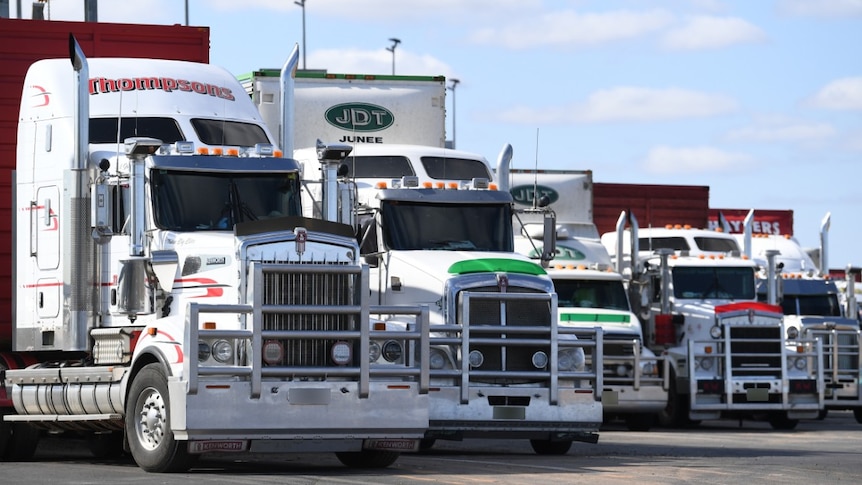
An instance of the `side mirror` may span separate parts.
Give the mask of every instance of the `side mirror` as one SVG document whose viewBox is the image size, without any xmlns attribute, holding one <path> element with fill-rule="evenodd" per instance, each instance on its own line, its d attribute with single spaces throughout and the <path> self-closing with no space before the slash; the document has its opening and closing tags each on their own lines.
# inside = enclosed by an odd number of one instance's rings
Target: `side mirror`
<svg viewBox="0 0 862 485">
<path fill-rule="evenodd" d="M 541 261 L 543 267 L 547 267 L 549 262 L 556 256 L 556 223 L 555 214 L 552 212 L 546 212 L 544 219 L 543 242 Z"/>
</svg>

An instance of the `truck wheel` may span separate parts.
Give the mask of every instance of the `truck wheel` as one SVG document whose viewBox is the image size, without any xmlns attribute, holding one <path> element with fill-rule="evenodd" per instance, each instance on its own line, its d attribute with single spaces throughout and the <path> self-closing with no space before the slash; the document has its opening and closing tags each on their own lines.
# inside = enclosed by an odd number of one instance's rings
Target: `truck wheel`
<svg viewBox="0 0 862 485">
<path fill-rule="evenodd" d="M 687 428 L 696 427 L 701 422 L 689 419 L 689 408 L 690 410 L 689 396 L 677 392 L 676 378 L 674 373 L 671 373 L 670 382 L 668 393 L 668 401 L 664 410 L 658 414 L 658 421 L 661 425 L 666 427 Z"/>
<path fill-rule="evenodd" d="M 137 464 L 143 469 L 149 472 L 178 472 L 187 470 L 191 463 L 187 442 L 175 440 L 171 427 L 169 412 L 170 404 L 165 371 L 159 364 L 149 364 L 142 369 L 132 383 L 126 406 L 125 428 L 131 453 Z"/>
<path fill-rule="evenodd" d="M 787 413 L 779 411 L 770 413 L 768 417 L 768 421 L 772 428 L 776 430 L 794 430 L 798 423 L 798 420 L 788 418 Z"/>
<path fill-rule="evenodd" d="M 12 423 L 3 421 L 3 416 L 10 413 L 0 413 L 0 461 L 29 461 L 33 456 L 38 446 L 40 435 L 40 430 L 25 423 Z"/>
<path fill-rule="evenodd" d="M 645 414 L 642 413 L 638 414 L 630 414 L 625 417 L 625 422 L 628 430 L 633 431 L 645 432 L 650 430 L 650 429 L 654 424 L 656 420 L 656 415 L 652 414 Z"/>
<path fill-rule="evenodd" d="M 424 451 L 429 450 L 434 446 L 436 442 L 436 438 L 422 438 L 424 439 L 420 439 L 419 446 L 420 451 Z"/>
<path fill-rule="evenodd" d="M 541 455 L 563 455 L 567 453 L 572 445 L 572 441 L 556 441 L 532 439 L 530 442 L 531 446 L 536 454 Z"/>
<path fill-rule="evenodd" d="M 854 408 L 853 413 L 857 423 L 862 424 L 862 408 Z"/>
<path fill-rule="evenodd" d="M 348 467 L 355 468 L 363 468 L 367 469 L 378 468 L 385 468 L 393 464 L 398 458 L 400 453 L 391 451 L 373 450 L 363 450 L 358 452 L 336 452 L 336 456 L 341 463 Z"/>
</svg>

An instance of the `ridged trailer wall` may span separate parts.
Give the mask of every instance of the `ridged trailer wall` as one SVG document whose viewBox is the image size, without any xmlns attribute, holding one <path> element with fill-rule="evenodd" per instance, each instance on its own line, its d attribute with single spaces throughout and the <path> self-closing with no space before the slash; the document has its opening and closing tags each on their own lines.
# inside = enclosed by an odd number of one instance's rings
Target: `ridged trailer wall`
<svg viewBox="0 0 862 485">
<path fill-rule="evenodd" d="M 12 229 L 12 173 L 15 166 L 17 127 L 22 89 L 26 71 L 33 62 L 42 58 L 69 58 L 69 33 L 73 34 L 88 57 L 124 57 L 184 60 L 209 63 L 210 36 L 209 27 L 202 27 L 54 21 L 0 18 L 0 121 L 0 350 L 9 349 L 11 344 L 12 288 L 11 289 L 13 265 L 11 259 Z"/>
</svg>

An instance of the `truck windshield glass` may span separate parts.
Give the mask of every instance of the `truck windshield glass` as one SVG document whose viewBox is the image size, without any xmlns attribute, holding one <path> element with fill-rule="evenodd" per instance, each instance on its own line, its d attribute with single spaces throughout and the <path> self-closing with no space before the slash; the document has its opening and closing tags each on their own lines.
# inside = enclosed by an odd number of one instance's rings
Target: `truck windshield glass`
<svg viewBox="0 0 862 485">
<path fill-rule="evenodd" d="M 344 162 L 348 167 L 350 176 L 357 178 L 392 178 L 399 179 L 404 176 L 411 176 L 415 175 L 409 160 L 403 156 L 360 156 L 354 157 L 352 156 L 347 158 Z"/>
<path fill-rule="evenodd" d="M 513 231 L 511 223 L 512 215 L 509 206 L 504 204 L 484 205 L 424 204 L 409 203 L 401 201 L 388 201 L 381 206 L 381 214 L 384 242 L 389 249 L 396 250 L 464 250 L 506 252 L 513 252 Z"/>
<path fill-rule="evenodd" d="M 836 294 L 804 295 L 790 295 L 784 294 L 781 303 L 784 315 L 816 316 L 828 316 L 837 317 L 841 316 L 841 308 Z"/>
<path fill-rule="evenodd" d="M 118 133 L 118 118 L 91 118 L 89 124 L 89 133 L 90 143 L 121 143 L 128 137 L 151 137 L 160 140 L 164 143 L 169 144 L 185 140 L 176 120 L 162 117 L 133 117 L 131 118 L 122 118 L 121 125 Z"/>
<path fill-rule="evenodd" d="M 156 226 L 162 229 L 187 231 L 232 229 L 235 223 L 270 218 L 301 215 L 297 173 L 246 174 L 234 173 L 213 173 L 161 170 L 156 169 L 151 172 L 151 184 Z"/>
<path fill-rule="evenodd" d="M 665 248 L 677 251 L 684 250 L 689 250 L 690 248 L 687 241 L 681 237 L 656 237 L 652 238 L 638 238 L 639 250 L 655 250 Z"/>
<path fill-rule="evenodd" d="M 695 243 L 700 250 L 705 251 L 724 252 L 726 253 L 739 250 L 738 244 L 735 240 L 726 238 L 704 237 L 695 237 Z"/>
<path fill-rule="evenodd" d="M 261 126 L 256 124 L 222 120 L 216 119 L 199 119 L 192 119 L 191 123 L 198 137 L 202 143 L 209 145 L 221 145 L 247 147 L 251 147 L 259 143 L 270 143 L 265 132 Z"/>
<path fill-rule="evenodd" d="M 421 161 L 426 172 L 431 179 L 456 180 L 470 180 L 474 178 L 481 178 L 490 179 L 492 178 L 486 165 L 478 160 L 441 157 L 423 156 Z"/>
<path fill-rule="evenodd" d="M 554 278 L 554 286 L 559 298 L 558 303 L 560 307 L 597 308 L 630 311 L 629 304 L 622 281 L 582 280 L 558 279 Z"/>
<path fill-rule="evenodd" d="M 743 267 L 674 267 L 672 271 L 672 284 L 674 297 L 684 299 L 715 299 L 738 300 L 754 300 L 756 296 L 754 269 Z"/>
</svg>

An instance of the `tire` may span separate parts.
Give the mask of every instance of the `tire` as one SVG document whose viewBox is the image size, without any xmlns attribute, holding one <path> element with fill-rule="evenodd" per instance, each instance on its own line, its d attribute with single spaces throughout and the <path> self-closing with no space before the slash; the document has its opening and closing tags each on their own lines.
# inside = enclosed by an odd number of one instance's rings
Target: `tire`
<svg viewBox="0 0 862 485">
<path fill-rule="evenodd" d="M 424 438 L 420 440 L 419 445 L 419 450 L 422 451 L 426 451 L 432 449 L 436 442 L 436 439 L 432 438 Z"/>
<path fill-rule="evenodd" d="M 39 430 L 25 423 L 10 423 L 4 421 L 0 426 L 0 450 L 2 450 L 2 455 L 0 455 L 0 461 L 9 461 L 13 462 L 28 461 L 32 459 L 38 446 L 41 432 Z"/>
<path fill-rule="evenodd" d="M 375 450 L 364 450 L 357 452 L 336 452 L 336 456 L 341 463 L 346 466 L 351 468 L 374 469 L 385 468 L 395 463 L 401 453 L 398 452 Z"/>
<path fill-rule="evenodd" d="M 8 412 L 4 411 L 0 411 L 0 461 L 6 461 L 5 459 L 6 453 L 9 448 L 9 444 L 12 436 L 11 423 L 6 422 L 3 418 Z"/>
<path fill-rule="evenodd" d="M 862 424 L 862 408 L 854 408 L 853 411 L 854 416 L 857 422 L 857 423 Z"/>
<path fill-rule="evenodd" d="M 556 441 L 532 439 L 530 442 L 531 446 L 536 454 L 541 455 L 565 455 L 570 449 L 573 441 Z"/>
<path fill-rule="evenodd" d="M 664 410 L 659 413 L 657 419 L 660 424 L 665 427 L 680 428 L 689 428 L 696 427 L 701 422 L 689 419 L 689 413 L 690 405 L 688 396 L 677 392 L 676 378 L 673 372 L 671 374 L 668 396 L 668 401 Z"/>
<path fill-rule="evenodd" d="M 186 471 L 192 463 L 192 457 L 188 452 L 188 442 L 176 440 L 171 430 L 171 422 L 169 413 L 170 405 L 166 374 L 160 364 L 149 364 L 140 371 L 132 383 L 126 405 L 125 429 L 131 454 L 138 466 L 149 472 L 179 472 Z"/>
<path fill-rule="evenodd" d="M 643 432 L 649 431 L 656 421 L 657 417 L 653 414 L 630 414 L 625 417 L 625 422 L 628 430 L 632 431 Z"/>
<path fill-rule="evenodd" d="M 787 417 L 787 412 L 776 412 L 770 413 L 767 419 L 771 427 L 775 430 L 785 430 L 787 431 L 795 429 L 797 425 L 799 420 L 795 419 L 791 419 Z"/>
</svg>

